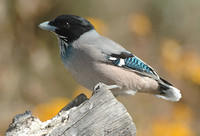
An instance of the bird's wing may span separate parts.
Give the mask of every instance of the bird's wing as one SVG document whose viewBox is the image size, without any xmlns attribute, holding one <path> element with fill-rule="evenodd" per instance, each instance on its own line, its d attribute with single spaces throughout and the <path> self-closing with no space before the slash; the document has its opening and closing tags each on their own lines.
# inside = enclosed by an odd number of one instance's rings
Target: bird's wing
<svg viewBox="0 0 200 136">
<path fill-rule="evenodd" d="M 159 86 L 159 91 L 161 93 L 155 96 L 160 97 L 164 99 L 174 101 L 178 101 L 181 97 L 180 91 L 171 84 L 165 80 L 161 78 L 155 70 L 147 64 L 137 57 L 129 52 L 125 51 L 126 52 L 122 52 L 119 54 L 112 54 L 107 56 L 107 61 L 109 64 L 117 66 L 129 71 L 134 72 L 141 75 L 142 76 L 151 78 L 157 81 L 160 87 Z"/>
<path fill-rule="evenodd" d="M 138 74 L 152 78 L 156 80 L 160 80 L 160 78 L 158 74 L 154 69 L 137 57 L 129 52 L 122 52 L 119 54 L 112 54 L 107 56 L 107 61 L 109 64 L 124 68 L 124 69 L 134 72 L 138 73 Z"/>
</svg>

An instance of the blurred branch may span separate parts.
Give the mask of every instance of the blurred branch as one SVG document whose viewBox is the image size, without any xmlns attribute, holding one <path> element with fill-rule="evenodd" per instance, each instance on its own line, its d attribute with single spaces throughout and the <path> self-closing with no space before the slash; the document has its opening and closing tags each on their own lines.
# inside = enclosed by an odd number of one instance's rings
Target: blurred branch
<svg viewBox="0 0 200 136">
<path fill-rule="evenodd" d="M 131 117 L 125 108 L 113 95 L 108 89 L 108 86 L 100 83 L 92 97 L 89 100 L 83 93 L 77 97 L 70 103 L 66 106 L 54 117 L 52 119 L 45 122 L 41 122 L 38 118 L 36 118 L 32 115 L 30 111 L 15 116 L 6 133 L 6 136 L 21 135 L 53 135 L 66 136 L 73 135 L 71 136 L 84 135 L 108 135 L 112 136 L 115 135 L 126 136 L 124 135 L 135 136 L 136 134 L 136 129 Z"/>
</svg>

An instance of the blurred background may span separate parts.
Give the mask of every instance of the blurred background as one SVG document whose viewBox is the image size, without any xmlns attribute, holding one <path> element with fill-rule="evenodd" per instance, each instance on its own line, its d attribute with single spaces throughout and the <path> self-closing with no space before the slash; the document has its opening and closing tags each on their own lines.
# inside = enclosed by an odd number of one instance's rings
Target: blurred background
<svg viewBox="0 0 200 136">
<path fill-rule="evenodd" d="M 71 101 L 74 97 L 83 92 L 90 96 L 91 92 L 80 86 L 65 69 L 59 55 L 59 50 L 57 38 L 52 33 L 38 29 L 38 24 L 47 20 L 50 20 L 61 14 L 72 14 L 85 17 L 94 25 L 99 33 L 112 39 L 117 42 L 155 68 L 160 74 L 164 78 L 172 83 L 181 90 L 183 97 L 179 102 L 171 102 L 146 94 L 137 94 L 133 97 L 118 97 L 119 101 L 123 103 L 132 117 L 137 129 L 137 136 L 196 136 L 200 135 L 200 47 L 200 15 L 199 0 L 188 1 L 170 0 L 165 1 L 157 0 L 142 0 L 138 1 L 134 0 L 125 0 L 121 1 L 109 0 L 93 1 L 95 0 L 56 0 L 0 0 L 0 7 L 0 74 L 0 136 L 5 134 L 6 129 L 14 116 L 27 110 L 31 110 L 36 117 L 43 121 L 47 120 L 54 116 L 61 108 Z"/>
</svg>

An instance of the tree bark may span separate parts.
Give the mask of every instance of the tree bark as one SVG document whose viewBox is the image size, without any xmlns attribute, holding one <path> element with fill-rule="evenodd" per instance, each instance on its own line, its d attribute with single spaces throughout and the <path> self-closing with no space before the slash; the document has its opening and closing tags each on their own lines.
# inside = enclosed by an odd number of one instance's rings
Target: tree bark
<svg viewBox="0 0 200 136">
<path fill-rule="evenodd" d="M 109 89 L 109 87 L 104 84 L 100 83 L 96 88 L 94 92 L 92 97 L 89 99 L 83 94 L 76 97 L 72 102 L 67 105 L 54 117 L 46 122 L 42 122 L 37 118 L 32 115 L 30 111 L 26 111 L 25 113 L 21 114 L 15 116 L 6 133 L 6 136 L 26 136 L 24 135 L 44 136 L 48 135 L 49 136 L 128 136 L 136 136 L 136 128 L 133 122 L 131 117 L 125 108 L 113 95 Z"/>
</svg>

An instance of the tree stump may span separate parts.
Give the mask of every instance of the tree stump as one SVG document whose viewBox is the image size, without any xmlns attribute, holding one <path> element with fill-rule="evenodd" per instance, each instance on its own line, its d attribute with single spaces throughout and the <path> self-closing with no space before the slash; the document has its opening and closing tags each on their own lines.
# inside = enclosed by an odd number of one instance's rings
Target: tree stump
<svg viewBox="0 0 200 136">
<path fill-rule="evenodd" d="M 93 96 L 89 99 L 83 94 L 76 97 L 72 102 L 67 105 L 54 117 L 46 122 L 42 122 L 37 118 L 32 115 L 30 111 L 26 111 L 25 113 L 21 114 L 15 116 L 6 133 L 6 136 L 23 136 L 27 135 L 36 136 L 92 136 L 136 136 L 136 128 L 133 122 L 131 117 L 125 108 L 113 95 L 109 89 L 109 87 L 102 83 L 97 86 Z"/>
</svg>

